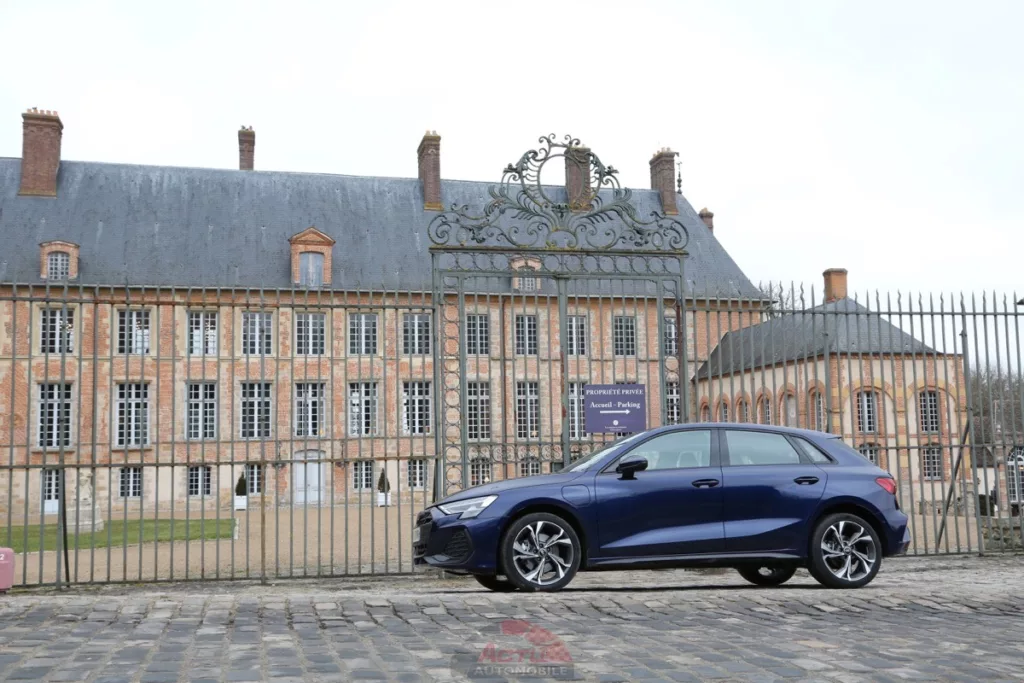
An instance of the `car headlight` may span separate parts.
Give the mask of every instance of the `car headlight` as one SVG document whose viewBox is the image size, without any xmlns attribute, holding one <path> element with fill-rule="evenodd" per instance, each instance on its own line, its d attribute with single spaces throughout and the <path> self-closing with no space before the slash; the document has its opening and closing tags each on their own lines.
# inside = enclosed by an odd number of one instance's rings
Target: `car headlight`
<svg viewBox="0 0 1024 683">
<path fill-rule="evenodd" d="M 470 519 L 477 516 L 497 499 L 497 495 L 490 495 L 490 496 L 468 499 L 440 505 L 438 507 L 444 514 L 451 515 L 460 514 L 460 519 Z"/>
</svg>

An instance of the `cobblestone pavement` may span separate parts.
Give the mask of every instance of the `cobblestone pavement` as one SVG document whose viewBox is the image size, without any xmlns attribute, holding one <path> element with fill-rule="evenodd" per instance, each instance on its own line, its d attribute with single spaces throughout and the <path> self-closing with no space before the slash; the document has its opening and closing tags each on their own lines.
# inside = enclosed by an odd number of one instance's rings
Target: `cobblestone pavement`
<svg viewBox="0 0 1024 683">
<path fill-rule="evenodd" d="M 273 585 L 230 583 L 91 588 L 62 593 L 22 591 L 0 599 L 0 680 L 180 683 L 233 681 L 464 680 L 466 672 L 515 678 L 512 661 L 523 671 L 597 681 L 773 681 L 1024 680 L 1024 557 L 904 559 L 889 561 L 873 585 L 857 591 L 820 590 L 803 572 L 783 589 L 748 588 L 734 572 L 712 573 L 665 571 L 581 575 L 566 591 L 554 595 L 485 592 L 472 579 L 398 578 L 383 580 L 288 581 Z"/>
</svg>

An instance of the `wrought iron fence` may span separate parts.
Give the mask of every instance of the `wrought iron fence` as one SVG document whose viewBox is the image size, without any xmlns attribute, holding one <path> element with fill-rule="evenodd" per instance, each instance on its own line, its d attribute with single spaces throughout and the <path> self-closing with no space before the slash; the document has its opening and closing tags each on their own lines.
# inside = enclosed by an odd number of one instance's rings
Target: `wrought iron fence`
<svg viewBox="0 0 1024 683">
<path fill-rule="evenodd" d="M 589 433 L 581 403 L 585 384 L 628 382 L 646 385 L 647 426 L 698 421 L 784 424 L 832 432 L 892 473 L 911 523 L 912 554 L 994 552 L 1021 548 L 1024 395 L 1016 301 L 999 295 L 818 297 L 809 289 L 767 287 L 763 296 L 725 298 L 683 289 L 680 254 L 610 259 L 607 269 L 570 255 L 491 251 L 470 257 L 436 254 L 434 291 L 228 290 L 153 287 L 7 286 L 0 295 L 0 540 L 17 552 L 17 584 L 34 584 L 386 574 L 411 571 L 411 530 L 415 516 L 439 494 L 493 480 L 555 471 L 614 437 Z"/>
</svg>

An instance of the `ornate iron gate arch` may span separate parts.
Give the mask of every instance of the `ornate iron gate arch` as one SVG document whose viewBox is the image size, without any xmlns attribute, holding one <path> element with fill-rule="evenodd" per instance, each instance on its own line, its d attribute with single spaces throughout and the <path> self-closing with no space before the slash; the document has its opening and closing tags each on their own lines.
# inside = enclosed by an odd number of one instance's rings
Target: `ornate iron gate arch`
<svg viewBox="0 0 1024 683">
<path fill-rule="evenodd" d="M 547 136 L 505 169 L 500 183 L 489 188 L 490 201 L 480 208 L 454 204 L 430 222 L 435 338 L 436 454 L 435 499 L 461 487 L 563 467 L 608 439 L 585 433 L 581 387 L 587 383 L 635 382 L 647 385 L 648 426 L 689 419 L 687 353 L 683 277 L 688 232 L 680 220 L 654 208 L 643 218 L 630 190 L 619 185 L 616 172 L 576 138 Z M 557 158 L 566 163 L 567 188 L 542 183 L 544 167 Z"/>
</svg>

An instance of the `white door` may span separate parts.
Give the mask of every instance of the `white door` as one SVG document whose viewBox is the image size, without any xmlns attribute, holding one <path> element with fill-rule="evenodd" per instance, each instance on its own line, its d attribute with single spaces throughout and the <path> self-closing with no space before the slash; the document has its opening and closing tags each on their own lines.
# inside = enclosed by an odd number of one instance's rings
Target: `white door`
<svg viewBox="0 0 1024 683">
<path fill-rule="evenodd" d="M 317 504 L 321 501 L 323 484 L 321 457 L 322 453 L 317 451 L 296 452 L 293 468 L 294 472 L 294 499 L 297 504 Z"/>
<path fill-rule="evenodd" d="M 59 470 L 53 469 L 42 469 L 43 505 L 43 514 L 56 514 L 59 509 L 59 499 L 60 495 L 59 486 Z"/>
</svg>

